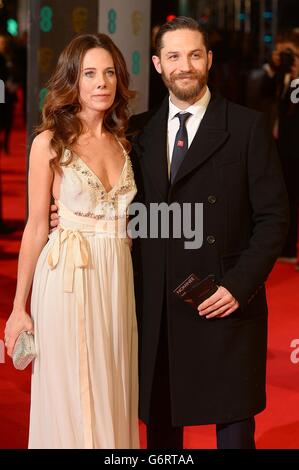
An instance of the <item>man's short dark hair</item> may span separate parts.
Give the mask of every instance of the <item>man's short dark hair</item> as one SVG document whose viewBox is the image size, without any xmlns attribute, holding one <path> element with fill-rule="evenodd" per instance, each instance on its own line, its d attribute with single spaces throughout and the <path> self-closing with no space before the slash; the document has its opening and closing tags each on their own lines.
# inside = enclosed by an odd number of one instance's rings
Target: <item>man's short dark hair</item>
<svg viewBox="0 0 299 470">
<path fill-rule="evenodd" d="M 160 57 L 161 50 L 163 46 L 162 40 L 165 33 L 182 29 L 186 29 L 199 32 L 202 34 L 205 47 L 207 51 L 209 50 L 208 35 L 206 29 L 198 23 L 195 19 L 188 17 L 183 16 L 179 16 L 172 20 L 167 22 L 161 26 L 156 36 L 155 47 L 156 55 Z"/>
</svg>

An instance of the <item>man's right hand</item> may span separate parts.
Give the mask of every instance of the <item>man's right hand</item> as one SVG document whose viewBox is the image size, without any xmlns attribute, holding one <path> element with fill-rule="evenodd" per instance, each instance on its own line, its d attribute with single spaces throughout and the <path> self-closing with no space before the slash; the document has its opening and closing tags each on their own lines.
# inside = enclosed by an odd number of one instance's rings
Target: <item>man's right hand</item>
<svg viewBox="0 0 299 470">
<path fill-rule="evenodd" d="M 53 204 L 52 206 L 51 204 L 50 224 L 50 226 L 53 230 L 54 229 L 58 226 L 59 222 L 58 209 L 57 205 Z"/>
</svg>

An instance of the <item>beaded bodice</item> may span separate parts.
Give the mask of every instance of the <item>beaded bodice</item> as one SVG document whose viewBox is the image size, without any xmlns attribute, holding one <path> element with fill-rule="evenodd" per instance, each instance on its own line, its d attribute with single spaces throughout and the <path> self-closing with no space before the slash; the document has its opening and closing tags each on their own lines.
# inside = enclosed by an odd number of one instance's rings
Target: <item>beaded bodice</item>
<svg viewBox="0 0 299 470">
<path fill-rule="evenodd" d="M 70 164 L 61 166 L 63 174 L 60 191 L 60 202 L 67 208 L 76 215 L 101 220 L 114 220 L 126 217 L 128 205 L 132 202 L 137 190 L 135 184 L 131 161 L 129 156 L 125 150 L 123 150 L 125 159 L 124 165 L 118 181 L 112 189 L 107 192 L 98 177 L 78 155 L 74 154 L 73 158 Z M 63 162 L 68 161 L 70 154 L 70 150 L 65 149 Z"/>
</svg>

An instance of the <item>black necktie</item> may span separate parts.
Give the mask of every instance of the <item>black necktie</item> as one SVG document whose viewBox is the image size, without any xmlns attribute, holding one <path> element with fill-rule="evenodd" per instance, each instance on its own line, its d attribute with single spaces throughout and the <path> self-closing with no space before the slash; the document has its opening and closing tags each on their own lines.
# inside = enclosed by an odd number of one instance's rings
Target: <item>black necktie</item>
<svg viewBox="0 0 299 470">
<path fill-rule="evenodd" d="M 176 135 L 174 146 L 171 163 L 170 178 L 172 184 L 178 171 L 178 170 L 182 162 L 184 157 L 188 150 L 188 136 L 186 126 L 186 121 L 192 113 L 177 113 L 175 117 L 178 117 L 180 122 L 180 126 L 178 131 Z"/>
</svg>

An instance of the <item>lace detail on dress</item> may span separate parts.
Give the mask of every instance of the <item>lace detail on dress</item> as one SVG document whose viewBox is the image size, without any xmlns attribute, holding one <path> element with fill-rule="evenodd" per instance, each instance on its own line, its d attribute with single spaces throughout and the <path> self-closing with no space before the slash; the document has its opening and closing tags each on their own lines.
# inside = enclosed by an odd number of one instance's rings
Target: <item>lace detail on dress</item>
<svg viewBox="0 0 299 470">
<path fill-rule="evenodd" d="M 78 161 L 76 162 L 72 162 L 70 166 L 72 168 L 81 174 L 85 177 L 88 185 L 93 189 L 97 191 L 97 195 L 99 195 L 99 191 L 104 197 L 104 195 L 106 191 L 103 190 L 103 185 L 98 182 L 98 181 L 94 179 L 96 178 L 94 174 L 90 170 L 86 168 L 86 166 L 82 160 L 78 157 Z"/>
<path fill-rule="evenodd" d="M 69 149 L 65 148 L 61 161 L 61 163 L 66 164 L 66 162 L 70 159 L 71 155 L 72 152 Z"/>
<path fill-rule="evenodd" d="M 127 193 L 135 189 L 136 188 L 132 166 L 132 164 L 130 158 L 128 154 L 126 154 L 126 170 L 125 175 L 123 179 L 123 181 L 119 188 L 116 189 L 116 190 L 111 197 L 111 201 L 114 202 L 119 196 Z"/>
<path fill-rule="evenodd" d="M 125 160 L 122 171 L 117 182 L 113 188 L 107 192 L 99 178 L 80 157 L 74 152 L 72 161 L 67 165 L 62 167 L 65 175 L 65 184 L 63 185 L 65 189 L 69 188 L 64 194 L 67 198 L 64 203 L 69 206 L 68 201 L 72 201 L 72 207 L 69 207 L 75 215 L 101 220 L 114 220 L 121 219 L 127 216 L 127 208 L 129 204 L 133 199 L 137 191 L 135 183 L 131 160 L 127 152 L 123 149 Z M 71 150 L 65 149 L 64 161 L 67 161 L 71 155 Z M 70 200 L 67 194 L 72 192 L 76 193 Z"/>
<path fill-rule="evenodd" d="M 120 214 L 122 215 L 117 214 L 111 215 L 109 218 L 109 215 L 105 214 L 95 214 L 92 212 L 79 212 L 81 211 L 73 213 L 75 214 L 75 215 L 83 217 L 87 217 L 92 218 L 98 220 L 117 220 L 125 218 L 127 218 L 127 214 Z"/>
</svg>

